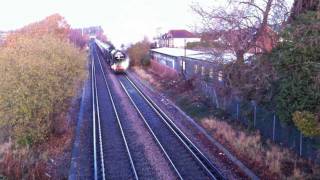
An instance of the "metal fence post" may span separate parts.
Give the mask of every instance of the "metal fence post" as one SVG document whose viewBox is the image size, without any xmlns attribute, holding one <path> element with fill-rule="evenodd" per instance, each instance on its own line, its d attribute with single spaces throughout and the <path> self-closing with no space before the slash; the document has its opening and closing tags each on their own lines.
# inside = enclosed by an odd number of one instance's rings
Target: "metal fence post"
<svg viewBox="0 0 320 180">
<path fill-rule="evenodd" d="M 300 134 L 300 150 L 299 155 L 302 156 L 302 143 L 303 137 L 301 131 Z"/>
<path fill-rule="evenodd" d="M 237 112 L 236 110 L 237 114 L 237 120 L 239 120 L 239 103 L 237 101 Z"/>
<path fill-rule="evenodd" d="M 255 129 L 256 125 L 256 113 L 257 107 L 255 103 L 254 106 L 254 123 L 253 121 L 254 125 L 253 123 Z"/>
<path fill-rule="evenodd" d="M 272 138 L 274 142 L 275 140 L 275 127 L 276 119 L 276 115 L 274 112 L 273 121 L 273 135 Z"/>
<path fill-rule="evenodd" d="M 219 108 L 220 108 L 217 95 L 214 87 L 213 86 L 213 91 L 215 99 L 216 107 Z"/>
</svg>

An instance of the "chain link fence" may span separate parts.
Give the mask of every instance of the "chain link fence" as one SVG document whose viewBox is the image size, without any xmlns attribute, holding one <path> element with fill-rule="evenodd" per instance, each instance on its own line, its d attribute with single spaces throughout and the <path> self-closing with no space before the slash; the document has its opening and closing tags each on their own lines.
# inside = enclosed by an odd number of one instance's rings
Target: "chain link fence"
<svg viewBox="0 0 320 180">
<path fill-rule="evenodd" d="M 253 102 L 248 102 L 240 101 L 236 98 L 225 97 L 221 95 L 219 96 L 215 87 L 211 84 L 204 81 L 200 81 L 197 85 L 201 90 L 203 92 L 211 99 L 213 104 L 218 108 L 225 110 L 230 116 L 232 120 L 241 122 L 243 124 L 247 127 L 259 130 L 262 136 L 263 137 L 272 141 L 280 145 L 288 148 L 292 150 L 302 157 L 309 159 L 319 164 L 320 164 L 320 137 L 311 138 L 303 136 L 301 132 L 293 125 L 288 125 L 281 122 L 278 118 L 275 112 L 273 112 L 257 105 Z"/>
</svg>

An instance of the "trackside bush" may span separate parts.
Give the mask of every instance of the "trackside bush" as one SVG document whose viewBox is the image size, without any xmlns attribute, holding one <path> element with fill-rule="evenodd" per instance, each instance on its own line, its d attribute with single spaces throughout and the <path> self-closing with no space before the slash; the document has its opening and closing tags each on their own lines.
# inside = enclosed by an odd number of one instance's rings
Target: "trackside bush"
<svg viewBox="0 0 320 180">
<path fill-rule="evenodd" d="M 294 113 L 293 114 L 293 119 L 294 123 L 302 133 L 306 136 L 312 137 L 315 136 L 319 136 L 320 134 L 320 125 L 316 117 L 313 113 L 306 111 L 301 111 L 303 112 L 297 111 Z"/>
<path fill-rule="evenodd" d="M 149 52 L 151 44 L 150 43 L 147 39 L 144 39 L 143 41 L 135 43 L 128 48 L 127 52 L 130 59 L 130 65 L 133 66 L 148 66 L 150 63 L 150 59 Z"/>
<path fill-rule="evenodd" d="M 71 44 L 64 40 L 53 35 L 48 34 L 34 37 L 26 35 L 17 36 L 14 43 L 11 43 L 0 49 L 0 126 L 11 127 L 9 136 L 19 145 L 28 146 L 45 141 L 53 132 L 57 117 L 60 114 L 67 111 L 72 97 L 75 96 L 76 91 L 86 75 L 85 70 L 85 55 Z"/>
</svg>

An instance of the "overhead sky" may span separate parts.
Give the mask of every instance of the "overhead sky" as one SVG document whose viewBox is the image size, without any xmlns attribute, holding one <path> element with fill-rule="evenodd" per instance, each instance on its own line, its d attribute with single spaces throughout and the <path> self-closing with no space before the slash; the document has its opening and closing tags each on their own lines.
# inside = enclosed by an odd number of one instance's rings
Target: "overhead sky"
<svg viewBox="0 0 320 180">
<path fill-rule="evenodd" d="M 145 35 L 149 38 L 153 37 L 158 33 L 163 33 L 171 29 L 190 29 L 197 21 L 197 16 L 191 11 L 190 4 L 197 2 L 204 5 L 218 4 L 227 0 L 26 0 L 2 0 L 0 8 L 0 30 L 11 30 L 19 28 L 32 22 L 38 21 L 54 13 L 58 13 L 65 17 L 68 22 L 74 28 L 100 25 L 102 26 L 109 40 L 118 46 L 123 43 L 126 44 L 142 40 Z"/>
</svg>

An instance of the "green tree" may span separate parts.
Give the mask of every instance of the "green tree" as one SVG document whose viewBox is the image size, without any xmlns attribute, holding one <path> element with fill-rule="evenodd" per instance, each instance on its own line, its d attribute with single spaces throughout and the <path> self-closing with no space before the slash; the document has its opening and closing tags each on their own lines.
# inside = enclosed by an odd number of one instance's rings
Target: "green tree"
<svg viewBox="0 0 320 180">
<path fill-rule="evenodd" d="M 279 44 L 278 48 L 273 51 L 272 59 L 278 75 L 276 100 L 277 110 L 281 120 L 288 122 L 292 122 L 293 113 L 297 111 L 308 111 L 314 114 L 319 111 L 320 93 L 320 82 L 319 84 L 320 70 L 320 22 L 316 12 L 311 11 L 301 15 L 283 32 L 283 42 Z"/>
</svg>

